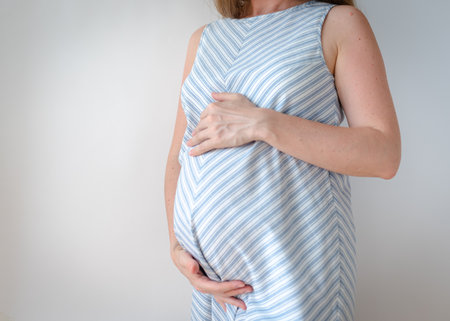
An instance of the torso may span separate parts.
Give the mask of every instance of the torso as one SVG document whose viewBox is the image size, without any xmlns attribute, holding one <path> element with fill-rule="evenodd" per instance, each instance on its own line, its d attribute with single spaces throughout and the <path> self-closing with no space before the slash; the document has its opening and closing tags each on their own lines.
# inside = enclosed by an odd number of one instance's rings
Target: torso
<svg viewBox="0 0 450 321">
<path fill-rule="evenodd" d="M 186 144 L 206 107 L 214 101 L 211 92 L 233 92 L 242 94 L 257 106 L 320 123 L 338 127 L 344 117 L 333 78 L 335 55 L 336 33 L 340 32 L 335 19 L 322 32 L 323 42 L 317 31 L 331 5 L 318 1 L 314 1 L 306 6 L 280 14 L 245 21 L 215 20 L 206 27 L 192 70 L 181 89 L 180 98 L 188 121 L 179 154 L 181 167 L 173 204 L 174 233 L 180 243 L 202 266 L 206 275 L 214 281 L 239 279 L 253 286 L 254 292 L 244 294 L 240 297 L 248 307 L 247 311 L 235 308 L 229 311 L 229 319 L 264 319 L 268 315 L 277 320 L 349 320 L 353 313 L 355 274 L 354 235 L 350 198 L 351 194 L 349 177 L 314 165 L 276 149 L 263 141 L 257 140 L 231 148 L 218 148 L 194 157 L 188 155 L 191 147 Z M 222 315 L 219 304 L 194 289 L 192 311 L 197 320 L 212 320 L 211 316 Z M 288 307 L 288 311 L 279 308 L 280 301 Z M 343 297 L 340 289 L 346 290 Z"/>
</svg>

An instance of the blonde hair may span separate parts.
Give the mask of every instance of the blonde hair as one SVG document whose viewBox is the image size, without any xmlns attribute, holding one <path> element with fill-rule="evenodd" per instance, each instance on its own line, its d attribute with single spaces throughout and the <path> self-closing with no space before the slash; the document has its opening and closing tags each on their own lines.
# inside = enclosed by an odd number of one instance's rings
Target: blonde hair
<svg viewBox="0 0 450 321">
<path fill-rule="evenodd" d="M 215 7 L 221 16 L 225 18 L 241 18 L 246 16 L 249 6 L 251 0 L 245 0 L 244 5 L 240 6 L 239 4 L 241 0 L 214 0 Z M 348 5 L 355 6 L 354 0 L 318 0 L 318 1 L 332 4 L 341 5 Z"/>
</svg>

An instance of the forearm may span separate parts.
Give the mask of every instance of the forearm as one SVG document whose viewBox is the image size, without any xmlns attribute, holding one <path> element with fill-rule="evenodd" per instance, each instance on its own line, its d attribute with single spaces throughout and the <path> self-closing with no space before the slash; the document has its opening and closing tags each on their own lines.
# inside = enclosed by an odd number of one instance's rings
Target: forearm
<svg viewBox="0 0 450 321">
<path fill-rule="evenodd" d="M 393 150 L 384 134 L 380 131 L 370 127 L 363 127 L 351 128 L 334 126 L 282 113 L 271 109 L 260 108 L 260 121 L 255 131 L 255 139 L 264 141 L 281 151 L 292 156 L 328 170 L 352 176 L 379 177 L 388 179 L 392 176 Z"/>
<path fill-rule="evenodd" d="M 166 167 L 164 188 L 165 196 L 165 204 L 167 217 L 169 237 L 170 245 L 171 250 L 178 242 L 175 237 L 174 230 L 173 217 L 174 201 L 178 178 L 181 166 L 178 161 L 178 156 L 169 154 L 167 161 Z"/>
</svg>

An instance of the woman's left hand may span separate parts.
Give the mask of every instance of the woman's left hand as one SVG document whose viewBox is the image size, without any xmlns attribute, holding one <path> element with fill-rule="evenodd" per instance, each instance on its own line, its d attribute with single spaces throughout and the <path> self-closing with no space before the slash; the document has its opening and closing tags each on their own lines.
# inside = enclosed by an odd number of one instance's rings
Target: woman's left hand
<svg viewBox="0 0 450 321">
<path fill-rule="evenodd" d="M 263 121 L 261 109 L 250 101 L 243 95 L 239 93 L 233 93 L 223 92 L 221 93 L 212 93 L 212 97 L 218 101 L 210 103 L 200 115 L 200 120 L 196 128 L 193 130 L 191 139 L 186 142 L 188 146 L 198 145 L 189 152 L 190 156 L 196 156 L 213 149 L 239 146 L 257 139 L 256 131 L 261 125 Z"/>
</svg>

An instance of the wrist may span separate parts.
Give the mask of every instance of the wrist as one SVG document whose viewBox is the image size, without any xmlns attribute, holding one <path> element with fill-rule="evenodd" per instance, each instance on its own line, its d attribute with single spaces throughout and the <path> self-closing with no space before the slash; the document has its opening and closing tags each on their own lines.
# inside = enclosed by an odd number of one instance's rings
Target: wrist
<svg viewBox="0 0 450 321">
<path fill-rule="evenodd" d="M 253 134 L 254 140 L 268 142 L 269 138 L 271 134 L 271 129 L 272 121 L 275 115 L 274 114 L 276 111 L 266 108 L 258 108 L 256 112 L 255 123 L 253 127 Z"/>
<path fill-rule="evenodd" d="M 178 245 L 171 245 L 170 250 L 170 256 L 173 262 L 175 262 L 176 256 L 175 257 L 176 251 L 176 246 Z"/>
<path fill-rule="evenodd" d="M 179 240 L 174 239 L 176 240 L 171 241 L 170 244 L 170 252 L 172 253 L 177 247 L 178 246 L 180 245 L 178 241 Z"/>
</svg>

